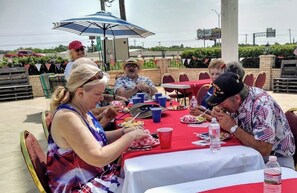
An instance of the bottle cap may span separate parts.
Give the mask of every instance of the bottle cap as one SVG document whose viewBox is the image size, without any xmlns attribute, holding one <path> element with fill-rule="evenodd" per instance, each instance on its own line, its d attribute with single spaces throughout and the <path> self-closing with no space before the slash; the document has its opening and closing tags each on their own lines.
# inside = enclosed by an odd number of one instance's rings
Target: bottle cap
<svg viewBox="0 0 297 193">
<path fill-rule="evenodd" d="M 275 156 L 269 156 L 269 161 L 277 161 L 277 157 Z"/>
<path fill-rule="evenodd" d="M 216 117 L 212 117 L 211 119 L 212 121 L 215 120 L 216 122 Z"/>
</svg>

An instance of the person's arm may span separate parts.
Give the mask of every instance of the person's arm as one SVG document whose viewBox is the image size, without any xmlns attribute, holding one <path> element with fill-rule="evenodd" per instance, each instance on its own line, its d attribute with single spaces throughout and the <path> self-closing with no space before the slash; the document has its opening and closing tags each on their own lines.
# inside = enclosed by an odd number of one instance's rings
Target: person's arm
<svg viewBox="0 0 297 193">
<path fill-rule="evenodd" d="M 248 133 L 244 130 L 238 126 L 238 127 L 234 133 L 232 133 L 235 136 L 245 145 L 253 148 L 260 152 L 260 153 L 263 157 L 268 156 L 269 156 L 272 150 L 272 144 L 258 140 L 256 140 L 254 136 Z M 215 107 L 212 112 L 212 115 L 217 118 L 219 125 L 220 123 L 221 128 L 230 133 L 231 133 L 231 126 L 232 127 L 236 125 L 236 122 L 230 115 Z"/>
<path fill-rule="evenodd" d="M 87 163 L 96 167 L 103 167 L 115 160 L 119 157 L 122 153 L 135 139 L 139 139 L 148 136 L 144 131 L 140 129 L 134 130 L 122 136 L 117 140 L 112 143 L 102 147 L 95 138 L 89 130 L 85 123 L 77 114 L 73 112 L 62 111 L 57 112 L 54 118 L 52 126 L 52 135 L 54 140 L 59 147 L 66 149 L 71 149 L 83 160 Z M 121 131 L 117 131 L 119 136 Z"/>
<path fill-rule="evenodd" d="M 137 87 L 133 88 L 134 89 L 127 90 L 123 87 L 121 87 L 117 89 L 115 93 L 116 96 L 119 96 L 124 97 L 128 99 L 135 95 L 139 90 L 138 91 Z"/>
<path fill-rule="evenodd" d="M 211 121 L 212 115 L 211 117 L 211 113 L 210 115 L 211 111 L 202 106 L 199 106 L 195 108 L 190 108 L 189 111 L 190 114 L 195 116 L 199 116 L 199 115 L 203 114 L 202 116 L 205 118 L 207 119 L 205 120 Z M 206 113 L 204 114 L 203 113 L 206 111 Z"/>
</svg>

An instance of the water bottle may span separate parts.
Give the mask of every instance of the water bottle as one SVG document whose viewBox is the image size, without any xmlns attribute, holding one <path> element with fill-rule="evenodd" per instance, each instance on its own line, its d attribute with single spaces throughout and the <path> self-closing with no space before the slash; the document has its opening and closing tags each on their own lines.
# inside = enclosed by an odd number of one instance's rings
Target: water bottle
<svg viewBox="0 0 297 193">
<path fill-rule="evenodd" d="M 198 106 L 198 102 L 195 96 L 192 96 L 192 97 L 190 101 L 190 107 L 193 108 L 194 108 Z"/>
<path fill-rule="evenodd" d="M 216 152 L 216 151 L 221 149 L 220 134 L 220 126 L 217 121 L 215 117 L 212 117 L 211 124 L 210 122 L 209 128 L 210 144 L 210 149 L 212 152 Z"/>
<path fill-rule="evenodd" d="M 275 156 L 269 156 L 269 160 L 266 164 L 264 171 L 264 193 L 281 193 L 281 168 L 278 162 L 277 161 L 277 157 Z"/>
</svg>

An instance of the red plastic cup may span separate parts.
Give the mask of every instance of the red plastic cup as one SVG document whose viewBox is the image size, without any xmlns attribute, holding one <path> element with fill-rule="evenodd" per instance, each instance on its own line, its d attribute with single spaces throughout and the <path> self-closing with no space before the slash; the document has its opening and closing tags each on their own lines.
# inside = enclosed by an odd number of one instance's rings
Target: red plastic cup
<svg viewBox="0 0 297 193">
<path fill-rule="evenodd" d="M 160 142 L 160 145 L 161 149 L 169 149 L 171 148 L 172 134 L 173 128 L 168 128 L 170 127 L 164 128 L 166 127 L 157 129 L 158 134 Z"/>
</svg>

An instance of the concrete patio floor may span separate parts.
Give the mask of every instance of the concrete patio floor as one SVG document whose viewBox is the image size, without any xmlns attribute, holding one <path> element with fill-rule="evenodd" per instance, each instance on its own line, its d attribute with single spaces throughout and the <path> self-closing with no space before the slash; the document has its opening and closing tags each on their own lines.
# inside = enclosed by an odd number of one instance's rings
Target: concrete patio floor
<svg viewBox="0 0 297 193">
<path fill-rule="evenodd" d="M 47 110 L 49 106 L 49 99 L 45 99 L 44 97 L 40 97 L 30 100 L 25 100 L 6 102 L 0 102 L 0 115 L 1 119 L 0 126 L 0 130 L 1 134 L 0 139 L 0 187 L 2 187 L 3 192 L 12 193 L 34 193 L 38 191 L 27 169 L 20 150 L 19 139 L 20 132 L 25 129 L 32 132 L 42 146 L 45 151 L 46 147 L 46 142 L 41 123 L 41 115 L 42 111 Z M 295 94 L 273 93 L 269 91 L 269 92 L 282 108 L 285 111 L 292 107 L 297 107 L 297 95 Z M 162 92 L 162 88 L 157 88 Z"/>
</svg>

